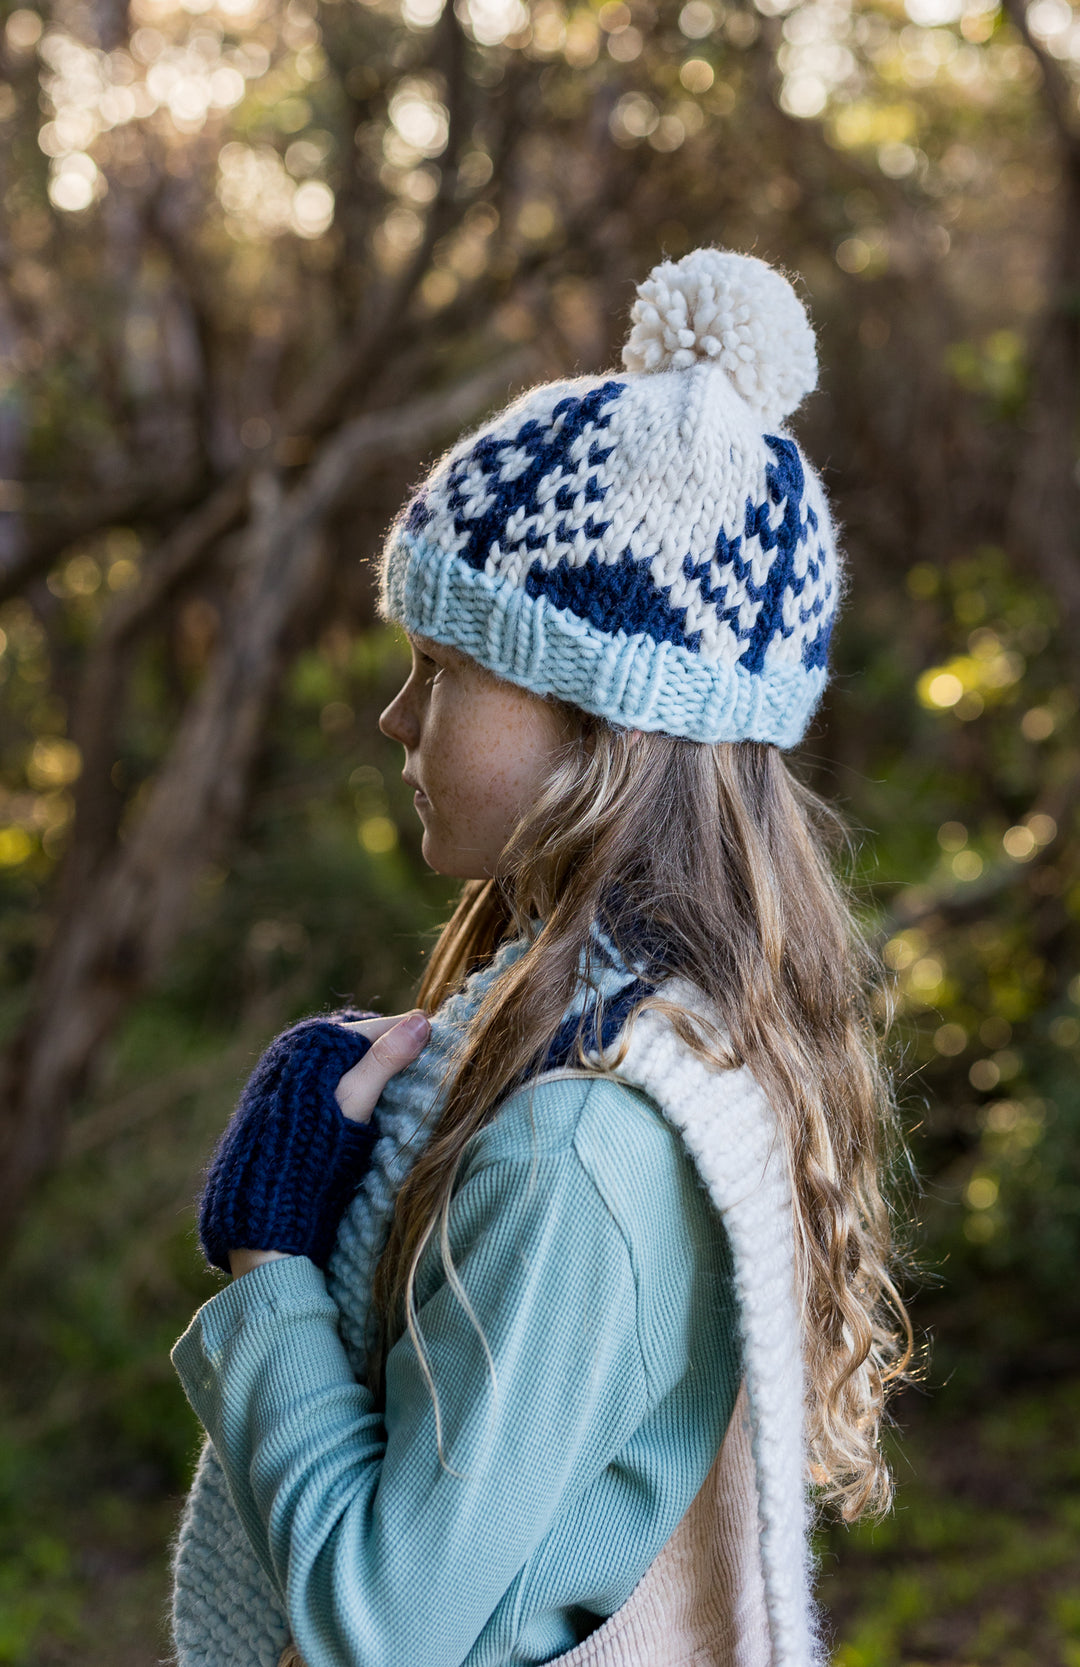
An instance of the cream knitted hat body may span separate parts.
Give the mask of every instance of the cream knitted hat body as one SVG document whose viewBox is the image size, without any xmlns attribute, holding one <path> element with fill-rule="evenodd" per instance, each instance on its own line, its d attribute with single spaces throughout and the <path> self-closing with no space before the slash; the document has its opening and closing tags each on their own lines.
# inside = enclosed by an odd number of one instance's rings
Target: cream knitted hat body
<svg viewBox="0 0 1080 1667">
<path fill-rule="evenodd" d="M 453 645 L 499 675 L 538 693 L 555 695 L 619 724 L 707 741 L 762 740 L 789 747 L 801 738 L 827 680 L 828 645 L 842 583 L 835 534 L 822 484 L 783 424 L 817 382 L 816 342 L 804 308 L 785 277 L 761 260 L 710 247 L 657 266 L 637 291 L 621 371 L 537 385 L 448 450 L 392 525 L 382 553 L 382 613 L 419 635 Z"/>
</svg>

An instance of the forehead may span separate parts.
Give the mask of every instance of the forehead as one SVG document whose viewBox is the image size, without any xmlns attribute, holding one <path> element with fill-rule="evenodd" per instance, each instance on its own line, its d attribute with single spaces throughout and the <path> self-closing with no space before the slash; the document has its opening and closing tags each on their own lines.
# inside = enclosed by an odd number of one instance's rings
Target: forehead
<svg viewBox="0 0 1080 1667">
<path fill-rule="evenodd" d="M 457 648 L 410 630 L 405 630 L 406 639 L 416 652 L 428 656 L 451 670 L 460 683 L 474 692 L 502 696 L 516 704 L 523 702 L 539 704 L 556 713 L 567 734 L 580 731 L 583 724 L 593 721 L 580 709 L 549 694 L 537 694 L 520 685 L 499 676 L 473 658 Z M 464 674 L 458 679 L 457 672 Z"/>
</svg>

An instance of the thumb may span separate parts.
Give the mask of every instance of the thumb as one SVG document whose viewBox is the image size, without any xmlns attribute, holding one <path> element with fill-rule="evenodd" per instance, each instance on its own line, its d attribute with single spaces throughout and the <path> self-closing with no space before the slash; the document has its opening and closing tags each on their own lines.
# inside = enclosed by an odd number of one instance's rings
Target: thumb
<svg viewBox="0 0 1080 1667">
<path fill-rule="evenodd" d="M 427 1043 L 431 1027 L 426 1015 L 418 1010 L 409 1014 L 378 1036 L 362 1060 L 343 1077 L 337 1091 L 339 1105 L 346 1116 L 358 1121 L 368 1121 L 388 1081 L 417 1057 Z"/>
<path fill-rule="evenodd" d="M 383 1033 L 374 1041 L 367 1057 L 378 1062 L 378 1066 L 383 1078 L 381 1086 L 385 1086 L 386 1081 L 418 1056 L 428 1039 L 431 1027 L 427 1017 L 421 1010 L 415 1010 Z"/>
</svg>

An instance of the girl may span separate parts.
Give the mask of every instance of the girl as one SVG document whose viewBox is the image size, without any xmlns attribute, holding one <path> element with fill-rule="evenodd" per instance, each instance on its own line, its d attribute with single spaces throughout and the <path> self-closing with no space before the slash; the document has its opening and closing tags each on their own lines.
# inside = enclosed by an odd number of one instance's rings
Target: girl
<svg viewBox="0 0 1080 1667">
<path fill-rule="evenodd" d="M 656 268 L 638 292 L 621 373 L 538 386 L 448 452 L 391 528 L 382 563 L 382 611 L 408 631 L 414 665 L 380 727 L 403 746 L 429 865 L 467 881 L 408 1017 L 380 1021 L 352 1010 L 305 1022 L 274 1042 L 252 1076 L 211 1166 L 199 1224 L 209 1260 L 236 1277 L 198 1313 L 172 1356 L 208 1437 L 177 1542 L 175 1630 L 183 1667 L 488 1667 L 557 1661 L 565 1667 L 806 1667 L 820 1658 L 807 1559 L 807 1481 L 848 1519 L 888 1503 L 889 1480 L 876 1444 L 885 1390 L 906 1362 L 907 1319 L 888 1277 L 889 1229 L 877 1179 L 890 1102 L 868 1015 L 868 965 L 824 853 L 831 818 L 782 763 L 819 701 L 841 580 L 834 533 L 821 484 L 782 423 L 817 381 L 813 331 L 788 281 L 761 261 L 708 247 Z"/>
</svg>

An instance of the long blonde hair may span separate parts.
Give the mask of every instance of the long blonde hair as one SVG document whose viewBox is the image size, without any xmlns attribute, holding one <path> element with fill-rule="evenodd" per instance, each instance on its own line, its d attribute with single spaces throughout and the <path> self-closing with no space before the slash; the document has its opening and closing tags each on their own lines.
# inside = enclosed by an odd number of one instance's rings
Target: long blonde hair
<svg viewBox="0 0 1080 1667">
<path fill-rule="evenodd" d="M 436 1125 L 399 1194 L 389 1240 L 376 1272 L 372 1298 L 380 1331 L 371 1366 L 380 1382 L 388 1348 L 407 1328 L 426 1370 L 426 1355 L 416 1322 L 414 1281 L 421 1254 L 437 1232 L 448 1273 L 463 1298 L 450 1261 L 445 1220 L 467 1142 L 491 1119 L 508 1092 L 536 1070 L 574 992 L 583 951 L 600 908 L 616 943 L 629 942 L 643 920 L 664 946 L 664 972 L 682 976 L 707 994 L 731 1042 L 725 1063 L 749 1066 L 778 1112 L 793 1175 L 797 1265 L 804 1313 L 811 1477 L 846 1520 L 889 1505 L 892 1481 L 877 1443 L 885 1398 L 911 1357 L 911 1327 L 891 1276 L 890 1221 L 879 1178 L 895 1139 L 894 1101 L 879 1050 L 873 1007 L 877 970 L 831 862 L 844 831 L 834 811 L 793 777 L 775 746 L 753 742 L 703 744 L 659 734 L 634 734 L 578 713 L 579 733 L 566 747 L 543 794 L 521 821 L 502 857 L 498 880 L 469 881 L 431 956 L 418 999 L 430 1012 L 509 935 L 539 918 L 545 923 L 532 945 L 488 991 L 458 1054 Z M 679 1027 L 694 1050 L 715 1061 L 717 1052 L 690 1025 Z"/>
</svg>

